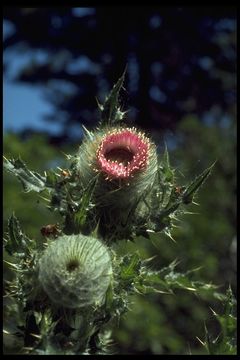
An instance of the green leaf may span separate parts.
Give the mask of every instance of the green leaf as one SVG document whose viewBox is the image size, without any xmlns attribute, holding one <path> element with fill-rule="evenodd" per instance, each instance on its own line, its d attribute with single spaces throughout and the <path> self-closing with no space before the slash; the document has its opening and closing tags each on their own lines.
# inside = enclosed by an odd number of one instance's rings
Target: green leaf
<svg viewBox="0 0 240 360">
<path fill-rule="evenodd" d="M 165 208 L 164 208 L 160 211 L 159 211 L 153 216 L 151 216 L 151 219 L 155 225 L 154 228 L 155 231 L 161 231 L 167 227 L 168 229 L 171 225 L 171 219 L 169 215 L 175 212 L 181 204 L 181 200 L 174 201 L 174 199 L 170 197 L 169 201 Z"/>
<path fill-rule="evenodd" d="M 179 200 L 175 202 L 172 202 L 171 199 L 170 200 L 166 207 L 161 211 L 159 215 L 159 218 L 162 222 L 162 219 L 166 217 L 172 213 L 177 210 L 181 203 L 181 201 Z"/>
<path fill-rule="evenodd" d="M 226 293 L 226 295 L 223 299 L 223 314 L 218 314 L 211 308 L 213 314 L 220 324 L 221 326 L 221 332 L 214 340 L 210 335 L 206 326 L 205 327 L 205 343 L 203 343 L 210 355 L 232 355 L 236 354 L 236 338 L 237 320 L 234 314 L 235 313 L 236 301 L 233 295 L 231 288 L 229 288 Z"/>
<path fill-rule="evenodd" d="M 107 311 L 110 311 L 108 310 L 112 308 L 111 307 L 113 300 L 113 285 L 111 282 L 107 290 L 105 297 L 105 306 Z"/>
<path fill-rule="evenodd" d="M 12 214 L 8 221 L 8 229 L 9 241 L 6 247 L 6 249 L 10 254 L 15 252 L 19 250 L 19 244 L 21 243 L 22 235 L 22 234 L 19 223 L 16 217 Z"/>
<path fill-rule="evenodd" d="M 197 281 L 193 281 L 191 278 L 191 274 L 199 269 L 195 269 L 186 273 L 182 273 L 174 271 L 174 270 L 178 262 L 174 261 L 168 266 L 158 271 L 151 272 L 146 268 L 141 271 L 141 280 L 136 286 L 137 290 L 144 293 L 148 292 L 173 293 L 173 290 L 180 289 L 190 291 L 197 294 L 201 296 L 205 296 L 207 294 L 213 296 L 216 286 L 212 284 L 207 284 L 203 282 Z"/>
<path fill-rule="evenodd" d="M 166 147 L 163 159 L 162 165 L 159 169 L 159 182 L 162 189 L 162 197 L 161 201 L 162 205 L 162 208 L 151 216 L 151 222 L 155 224 L 153 228 L 154 231 L 161 231 L 167 227 L 171 227 L 171 222 L 170 215 L 174 213 L 178 209 L 181 204 L 188 204 L 192 202 L 194 195 L 199 188 L 207 178 L 210 174 L 213 167 L 215 163 L 213 164 L 200 175 L 187 187 L 181 187 L 182 194 L 178 192 L 176 187 L 171 185 L 174 181 L 174 171 L 170 169 L 168 152 Z M 167 235 L 171 237 L 169 230 L 168 228 L 165 232 Z M 164 198 L 168 199 L 164 206 L 163 204 Z M 170 183 L 166 184 L 167 180 Z M 149 224 L 150 229 L 152 224 Z M 168 196 L 165 194 L 168 193 Z"/>
<path fill-rule="evenodd" d="M 191 184 L 187 187 L 183 193 L 182 197 L 182 201 L 184 204 L 188 204 L 192 202 L 193 198 L 193 197 L 196 192 L 205 181 L 210 174 L 214 165 L 215 165 L 216 161 L 210 166 L 210 167 L 203 171 L 203 173 L 196 177 Z"/>
<path fill-rule="evenodd" d="M 96 176 L 89 184 L 85 191 L 83 192 L 82 197 L 80 202 L 79 207 L 77 211 L 74 215 L 74 224 L 76 228 L 78 231 L 84 227 L 87 217 L 88 212 L 91 206 L 91 202 L 93 191 L 94 193 L 94 188 L 95 188 L 98 176 Z"/>
<path fill-rule="evenodd" d="M 28 246 L 31 241 L 22 231 L 18 220 L 13 213 L 12 215 L 9 219 L 8 224 L 8 240 L 6 246 L 5 244 L 5 249 L 7 250 L 10 255 L 15 253 L 20 254 L 25 252 L 29 252 Z"/>
<path fill-rule="evenodd" d="M 168 285 L 165 280 L 161 277 L 159 272 L 147 271 L 142 273 L 142 277 L 141 281 L 137 284 L 135 286 L 138 291 L 145 294 L 154 292 L 163 293 L 171 293 L 171 292 Z"/>
<path fill-rule="evenodd" d="M 15 175 L 22 183 L 23 187 L 26 192 L 33 191 L 39 192 L 43 191 L 46 187 L 45 181 L 46 181 L 45 177 L 43 177 L 37 173 L 29 170 L 21 159 L 19 158 L 15 160 L 9 160 L 5 158 L 4 159 L 4 168 L 9 172 Z"/>
<path fill-rule="evenodd" d="M 135 276 L 137 276 L 139 273 L 140 268 L 141 264 L 141 261 L 138 255 L 139 254 L 134 254 L 130 255 L 127 255 L 123 257 L 121 264 L 121 271 L 120 276 L 122 280 L 126 281 L 130 281 L 134 280 Z"/>
<path fill-rule="evenodd" d="M 221 325 L 223 333 L 223 336 L 233 338 L 236 330 L 237 320 L 235 316 L 234 316 L 236 304 L 236 301 L 231 290 L 230 286 L 226 293 L 226 298 L 223 303 L 223 314 L 221 315 L 214 312 L 213 312 L 217 319 Z"/>
<path fill-rule="evenodd" d="M 106 125 L 112 125 L 119 121 L 123 119 L 124 114 L 125 113 L 120 111 L 119 104 L 119 95 L 120 91 L 123 86 L 124 78 L 125 78 L 126 68 L 125 69 L 122 75 L 114 86 L 110 93 L 106 99 L 103 105 L 99 105 L 99 107 L 101 111 L 101 124 Z"/>
<path fill-rule="evenodd" d="M 161 175 L 162 179 L 161 180 L 165 182 L 170 182 L 171 184 L 174 180 L 174 170 L 171 168 L 169 160 L 169 156 L 167 148 L 167 146 L 165 143 L 165 150 L 161 163 Z"/>
<path fill-rule="evenodd" d="M 42 336 L 47 336 L 54 328 L 58 321 L 53 321 L 52 314 L 52 313 L 51 309 L 46 309 L 42 314 L 41 320 L 39 324 L 41 331 Z"/>
<path fill-rule="evenodd" d="M 119 269 L 117 282 L 118 284 L 118 291 L 121 290 L 121 296 L 115 299 L 115 303 L 118 304 L 116 310 L 121 312 L 126 310 L 128 301 L 127 298 L 128 294 L 137 290 L 135 286 L 138 282 L 141 275 L 140 273 L 141 269 L 141 260 L 138 254 L 136 253 L 134 254 L 128 254 L 122 257 L 118 266 Z"/>
</svg>

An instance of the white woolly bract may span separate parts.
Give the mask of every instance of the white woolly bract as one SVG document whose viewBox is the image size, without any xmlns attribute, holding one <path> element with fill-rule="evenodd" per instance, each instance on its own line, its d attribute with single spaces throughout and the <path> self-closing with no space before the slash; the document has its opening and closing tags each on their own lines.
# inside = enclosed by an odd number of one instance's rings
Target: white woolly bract
<svg viewBox="0 0 240 360">
<path fill-rule="evenodd" d="M 111 257 L 105 245 L 91 236 L 77 235 L 63 236 L 56 239 L 45 251 L 39 262 L 39 279 L 45 291 L 53 302 L 67 308 L 77 308 L 84 307 L 88 305 L 101 305 L 104 301 L 106 292 L 111 281 L 112 273 Z M 76 268 L 69 270 L 70 264 L 79 264 Z"/>
</svg>

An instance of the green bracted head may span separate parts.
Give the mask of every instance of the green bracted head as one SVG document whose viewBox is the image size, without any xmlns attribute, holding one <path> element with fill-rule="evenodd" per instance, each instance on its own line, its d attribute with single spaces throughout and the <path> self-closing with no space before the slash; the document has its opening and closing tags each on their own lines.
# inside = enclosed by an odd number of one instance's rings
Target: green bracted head
<svg viewBox="0 0 240 360">
<path fill-rule="evenodd" d="M 104 302 L 106 292 L 111 282 L 112 276 L 112 266 L 110 254 L 107 248 L 102 242 L 95 238 L 78 234 L 80 235 L 62 236 L 50 244 L 43 254 L 39 261 L 39 279 L 43 288 L 53 303 L 68 308 L 79 308 L 91 305 L 101 306 Z"/>
<path fill-rule="evenodd" d="M 98 212 L 98 217 L 103 218 L 106 223 L 113 226 L 120 226 L 125 223 L 132 209 L 136 209 L 139 202 L 142 197 L 146 196 L 155 181 L 158 169 L 156 147 L 150 139 L 146 135 L 134 128 L 123 127 L 105 127 L 97 130 L 85 138 L 74 161 L 74 168 L 84 189 L 97 175 L 97 179 L 93 195 L 93 200 Z"/>
</svg>

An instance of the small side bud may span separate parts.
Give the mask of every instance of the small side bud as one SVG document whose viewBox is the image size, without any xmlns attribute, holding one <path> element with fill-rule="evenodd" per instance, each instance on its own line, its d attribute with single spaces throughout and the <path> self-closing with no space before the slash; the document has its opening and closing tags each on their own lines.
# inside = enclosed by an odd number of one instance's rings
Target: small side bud
<svg viewBox="0 0 240 360">
<path fill-rule="evenodd" d="M 102 305 L 105 299 L 105 295 L 110 284 L 112 276 L 112 271 L 111 258 L 106 246 L 102 242 L 95 238 L 78 234 L 78 235 L 64 236 L 60 237 L 55 241 L 51 243 L 42 256 L 39 261 L 39 280 L 44 290 L 54 304 L 68 308 L 81 308 L 90 305 Z"/>
</svg>

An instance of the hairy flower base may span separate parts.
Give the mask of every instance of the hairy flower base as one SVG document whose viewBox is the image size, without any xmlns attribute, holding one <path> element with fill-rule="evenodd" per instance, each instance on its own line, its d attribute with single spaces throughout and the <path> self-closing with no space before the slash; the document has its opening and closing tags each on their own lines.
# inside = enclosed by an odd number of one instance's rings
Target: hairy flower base
<svg viewBox="0 0 240 360">
<path fill-rule="evenodd" d="M 135 128 L 128 128 L 124 129 L 113 130 L 105 135 L 97 151 L 97 155 L 96 155 L 98 167 L 97 171 L 105 173 L 107 179 L 127 179 L 134 176 L 135 173 L 145 169 L 148 163 L 149 153 L 149 146 L 150 148 L 149 140 L 141 132 L 137 132 Z"/>
<path fill-rule="evenodd" d="M 52 242 L 45 251 L 39 262 L 39 278 L 44 290 L 52 301 L 54 303 L 67 308 L 78 308 L 90 305 L 101 305 L 105 299 L 105 295 L 111 280 L 112 272 L 112 268 L 110 255 L 106 247 L 98 240 L 92 237 L 80 235 L 63 236 Z"/>
</svg>

